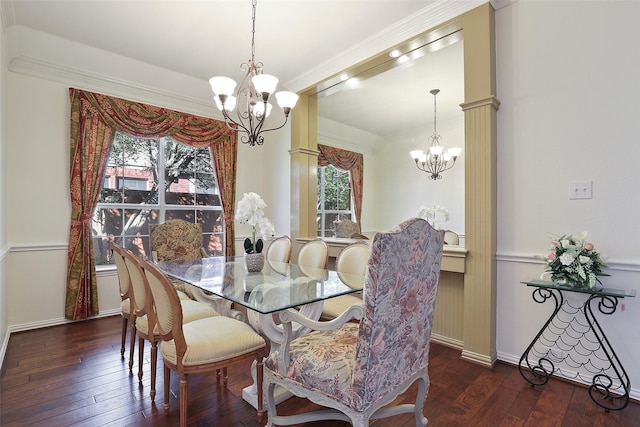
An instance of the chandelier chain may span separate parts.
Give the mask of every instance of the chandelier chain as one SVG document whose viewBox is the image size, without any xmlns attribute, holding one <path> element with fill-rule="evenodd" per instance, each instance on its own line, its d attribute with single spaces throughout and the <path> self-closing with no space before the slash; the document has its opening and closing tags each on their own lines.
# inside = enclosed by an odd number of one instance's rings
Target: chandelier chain
<svg viewBox="0 0 640 427">
<path fill-rule="evenodd" d="M 251 48 L 251 63 L 255 62 L 255 32 L 256 16 L 257 0 L 252 0 L 252 27 Z"/>
<path fill-rule="evenodd" d="M 257 0 L 252 0 L 251 58 L 245 63 L 241 63 L 240 67 L 245 73 L 239 85 L 232 79 L 224 76 L 215 76 L 210 79 L 216 105 L 221 112 L 229 129 L 240 133 L 239 137 L 240 141 L 251 146 L 261 145 L 265 142 L 262 133 L 276 130 L 281 128 L 286 124 L 291 110 L 295 105 L 298 99 L 298 95 L 292 92 L 282 91 L 275 93 L 278 81 L 275 76 L 263 74 L 263 63 L 255 61 L 255 41 Z M 264 127 L 266 118 L 272 107 L 268 100 L 273 93 L 284 114 L 284 119 L 280 125 L 266 129 Z M 234 117 L 230 114 L 236 107 Z"/>
</svg>

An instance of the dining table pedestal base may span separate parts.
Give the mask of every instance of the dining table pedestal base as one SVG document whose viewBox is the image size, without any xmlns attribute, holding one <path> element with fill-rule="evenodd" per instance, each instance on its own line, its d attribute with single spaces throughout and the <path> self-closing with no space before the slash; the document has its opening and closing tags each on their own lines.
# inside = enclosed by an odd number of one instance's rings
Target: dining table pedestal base
<svg viewBox="0 0 640 427">
<path fill-rule="evenodd" d="M 283 329 L 274 319 L 274 314 L 262 314 L 248 309 L 247 314 L 247 319 L 253 328 L 270 343 L 270 353 L 279 350 L 283 341 L 284 333 Z M 243 399 L 257 409 L 258 407 L 256 372 L 256 361 L 252 365 L 252 372 L 253 384 L 243 389 L 242 395 Z M 318 301 L 304 305 L 300 307 L 300 313 L 312 320 L 318 320 L 322 313 L 323 301 Z M 277 387 L 274 393 L 276 404 L 280 404 L 293 396 L 293 394 L 283 389 Z M 293 331 L 295 338 L 302 336 L 309 332 L 309 329 L 294 324 Z M 266 411 L 264 404 L 262 409 Z"/>
</svg>

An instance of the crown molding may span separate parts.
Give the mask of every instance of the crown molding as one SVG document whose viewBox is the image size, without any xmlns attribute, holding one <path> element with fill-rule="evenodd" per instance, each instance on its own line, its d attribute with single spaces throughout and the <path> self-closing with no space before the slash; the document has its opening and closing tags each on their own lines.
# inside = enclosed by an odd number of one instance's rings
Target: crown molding
<svg viewBox="0 0 640 427">
<path fill-rule="evenodd" d="M 130 100 L 174 109 L 180 111 L 196 114 L 206 117 L 211 117 L 222 120 L 222 116 L 216 117 L 211 104 L 198 99 L 184 96 L 157 88 L 84 70 L 22 55 L 11 60 L 9 67 L 10 71 L 70 85 L 79 89 L 95 91 Z"/>
<path fill-rule="evenodd" d="M 352 66 L 376 55 L 383 51 L 417 36 L 426 31 L 488 2 L 487 0 L 437 0 L 414 14 L 400 21 L 358 44 L 303 74 L 287 82 L 284 86 L 295 92 L 299 92 L 309 88 L 315 84 Z"/>
</svg>

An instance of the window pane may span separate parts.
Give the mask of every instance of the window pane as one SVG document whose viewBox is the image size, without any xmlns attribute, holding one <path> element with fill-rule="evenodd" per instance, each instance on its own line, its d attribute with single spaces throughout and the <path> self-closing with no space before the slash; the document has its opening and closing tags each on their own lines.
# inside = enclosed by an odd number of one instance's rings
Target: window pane
<svg viewBox="0 0 640 427">
<path fill-rule="evenodd" d="M 327 237 L 334 237 L 334 222 L 338 220 L 339 214 L 335 213 L 326 213 L 325 216 L 325 223 L 324 236 Z"/>
<path fill-rule="evenodd" d="M 221 210 L 197 210 L 197 221 L 201 226 L 203 232 L 208 233 L 218 233 L 223 232 L 223 214 Z"/>
<path fill-rule="evenodd" d="M 350 210 L 350 193 L 349 176 L 348 172 L 341 171 L 330 165 L 325 168 L 324 202 L 324 208 L 327 210 Z"/>
<path fill-rule="evenodd" d="M 196 204 L 203 206 L 221 206 L 221 205 L 216 179 L 214 173 L 196 173 L 195 175 L 194 184 L 196 196 Z"/>
<path fill-rule="evenodd" d="M 221 210 L 197 210 L 198 222 L 200 224 L 203 231 L 203 246 L 208 254 L 212 256 L 224 255 L 224 243 L 223 214 Z"/>
<path fill-rule="evenodd" d="M 113 235 L 117 236 L 122 234 L 123 227 L 123 223 L 122 219 L 123 215 L 123 210 L 115 207 L 110 207 L 108 208 L 99 208 L 95 211 L 92 224 L 94 236 L 106 236 Z"/>
<path fill-rule="evenodd" d="M 216 234 L 211 234 L 203 233 L 203 247 L 209 256 L 222 256 L 224 253 L 224 235 L 220 233 Z"/>
<path fill-rule="evenodd" d="M 195 223 L 196 215 L 195 210 L 171 210 L 167 209 L 165 212 L 165 221 L 172 219 L 180 219 L 186 221 L 190 223 Z"/>
<path fill-rule="evenodd" d="M 182 179 L 177 182 L 172 184 L 167 188 L 167 192 L 165 194 L 165 203 L 168 205 L 172 205 L 193 206 L 195 203 L 195 197 L 194 193 L 190 192 L 190 184 L 189 180 Z"/>
<path fill-rule="evenodd" d="M 129 250 L 135 255 L 147 259 L 151 259 L 150 240 L 148 235 L 144 236 L 139 234 L 132 236 L 126 237 L 123 243 L 124 247 Z"/>
<path fill-rule="evenodd" d="M 215 182 L 211 160 L 210 150 L 206 148 L 196 148 L 185 145 L 167 138 L 165 142 L 165 154 L 166 169 L 165 177 L 166 181 L 165 190 L 166 204 L 187 205 L 193 205 L 197 203 L 195 194 L 204 192 L 215 193 Z"/>
<path fill-rule="evenodd" d="M 113 259 L 109 250 L 109 242 L 106 237 L 102 236 L 102 237 L 95 236 L 92 240 L 93 240 L 94 253 L 95 261 L 96 265 L 114 264 Z"/>
<path fill-rule="evenodd" d="M 145 209 L 127 209 L 123 212 L 125 213 L 124 232 L 125 236 L 130 236 L 138 234 L 147 235 L 149 234 L 150 224 L 154 219 L 157 224 L 157 211 Z"/>
</svg>

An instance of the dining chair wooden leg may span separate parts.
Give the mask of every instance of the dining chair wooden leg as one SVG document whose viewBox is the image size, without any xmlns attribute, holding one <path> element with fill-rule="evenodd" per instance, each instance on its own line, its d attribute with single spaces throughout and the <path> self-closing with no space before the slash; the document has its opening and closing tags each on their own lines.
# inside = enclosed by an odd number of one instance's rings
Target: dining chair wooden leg
<svg viewBox="0 0 640 427">
<path fill-rule="evenodd" d="M 157 359 L 158 352 L 157 349 L 157 344 L 155 341 L 151 343 L 151 369 L 150 374 L 151 378 L 150 383 L 150 397 L 153 404 L 155 402 L 156 390 L 156 381 Z"/>
<path fill-rule="evenodd" d="M 126 315 L 122 315 L 122 321 L 121 342 L 121 358 L 124 359 L 125 348 L 126 340 L 126 336 L 128 324 L 128 318 Z"/>
<path fill-rule="evenodd" d="M 170 368 L 165 365 L 164 368 L 164 411 L 165 415 L 168 415 L 169 411 L 170 384 L 171 372 Z"/>
<path fill-rule="evenodd" d="M 187 427 L 187 419 L 188 397 L 188 374 L 183 374 L 180 379 L 180 427 Z"/>
<path fill-rule="evenodd" d="M 129 370 L 131 374 L 133 370 L 134 353 L 136 336 L 137 336 L 135 324 L 135 319 L 132 319 L 130 327 L 130 339 L 129 360 Z"/>
<path fill-rule="evenodd" d="M 138 364 L 139 362 L 138 369 L 138 378 L 140 382 L 142 381 L 143 373 L 143 361 L 144 343 L 145 339 L 139 337 L 138 342 L 138 347 L 139 345 L 138 354 Z"/>
</svg>

